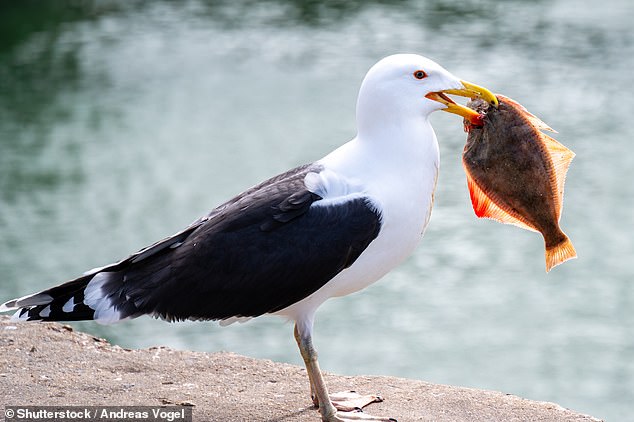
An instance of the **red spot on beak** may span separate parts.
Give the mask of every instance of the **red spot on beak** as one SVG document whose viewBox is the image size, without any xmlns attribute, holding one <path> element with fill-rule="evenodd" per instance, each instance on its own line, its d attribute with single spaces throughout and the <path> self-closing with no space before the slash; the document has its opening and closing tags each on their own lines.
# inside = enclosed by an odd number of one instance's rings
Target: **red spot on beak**
<svg viewBox="0 0 634 422">
<path fill-rule="evenodd" d="M 484 124 L 484 115 L 482 114 L 478 114 L 480 115 L 474 116 L 472 117 L 470 123 L 472 124 L 470 125 L 482 127 Z"/>
<path fill-rule="evenodd" d="M 464 132 L 469 133 L 472 127 L 480 127 L 484 126 L 484 114 L 479 114 L 477 115 L 471 116 L 469 120 L 465 119 L 464 118 L 463 124 L 464 128 Z"/>
</svg>

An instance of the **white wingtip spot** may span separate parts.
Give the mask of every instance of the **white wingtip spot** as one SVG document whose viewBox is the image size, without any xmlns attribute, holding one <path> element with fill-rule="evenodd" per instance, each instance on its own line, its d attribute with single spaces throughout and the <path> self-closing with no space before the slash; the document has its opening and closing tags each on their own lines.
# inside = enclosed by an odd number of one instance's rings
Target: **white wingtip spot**
<svg viewBox="0 0 634 422">
<path fill-rule="evenodd" d="M 108 282 L 115 273 L 102 272 L 95 275 L 91 281 L 89 282 L 84 291 L 84 303 L 95 311 L 94 316 L 94 320 L 101 324 L 112 324 L 122 320 L 121 313 L 115 309 L 112 299 L 106 296 L 103 289 L 104 284 Z"/>
<path fill-rule="evenodd" d="M 64 305 L 62 308 L 63 312 L 70 313 L 73 311 L 75 305 L 74 302 L 74 297 L 71 297 Z"/>
<path fill-rule="evenodd" d="M 45 318 L 49 316 L 51 311 L 51 308 L 49 304 L 48 306 L 47 306 L 39 312 L 39 316 L 43 318 Z"/>
<path fill-rule="evenodd" d="M 10 321 L 14 322 L 23 321 L 28 321 L 28 312 L 24 312 L 24 313 L 21 317 L 20 314 L 23 311 L 20 309 L 12 315 Z"/>
</svg>

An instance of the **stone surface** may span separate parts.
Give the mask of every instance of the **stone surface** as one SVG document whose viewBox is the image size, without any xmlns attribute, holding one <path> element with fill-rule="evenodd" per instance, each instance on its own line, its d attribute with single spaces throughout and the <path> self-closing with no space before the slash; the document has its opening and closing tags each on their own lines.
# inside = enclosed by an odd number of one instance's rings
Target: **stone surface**
<svg viewBox="0 0 634 422">
<path fill-rule="evenodd" d="M 207 353 L 173 350 L 162 346 L 139 350 L 127 350 L 86 334 L 73 331 L 71 327 L 56 323 L 12 323 L 5 317 L 0 317 L 0 405 L 161 405 L 180 404 L 193 405 L 193 421 L 320 421 L 319 415 L 309 399 L 308 382 L 305 369 L 297 366 L 249 358 L 230 353 Z M 367 413 L 394 417 L 400 421 L 564 421 L 587 422 L 599 420 L 564 408 L 553 403 L 532 401 L 497 392 L 441 385 L 392 377 L 366 376 L 345 376 L 326 374 L 326 379 L 331 391 L 355 390 L 364 393 L 379 393 L 386 401 L 365 407 Z"/>
</svg>

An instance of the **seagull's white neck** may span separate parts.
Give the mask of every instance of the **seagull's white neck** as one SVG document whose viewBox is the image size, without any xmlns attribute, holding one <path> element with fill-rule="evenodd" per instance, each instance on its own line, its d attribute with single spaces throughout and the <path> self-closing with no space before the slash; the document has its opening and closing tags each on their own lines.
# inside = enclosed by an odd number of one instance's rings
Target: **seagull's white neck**
<svg viewBox="0 0 634 422">
<path fill-rule="evenodd" d="M 393 98 L 386 98 L 382 101 L 365 95 L 363 90 L 361 90 L 357 106 L 357 122 L 358 132 L 355 141 L 361 144 L 362 149 L 369 152 L 384 164 L 395 167 L 404 166 L 408 164 L 422 166 L 427 161 L 437 162 L 438 147 L 435 134 L 426 114 L 422 113 L 417 104 L 412 104 L 407 101 L 389 101 Z"/>
<path fill-rule="evenodd" d="M 399 131 L 403 133 L 428 129 L 420 126 L 428 126 L 431 131 L 426 114 L 422 112 L 421 107 L 422 98 L 414 98 L 410 95 L 402 95 L 398 90 L 394 90 L 389 86 L 384 87 L 368 84 L 365 80 L 361 87 L 357 101 L 356 116 L 358 136 L 364 139 L 379 139 Z"/>
<path fill-rule="evenodd" d="M 373 126 L 371 130 L 359 131 L 357 137 L 320 160 L 326 167 L 351 180 L 363 179 L 363 183 L 370 183 L 376 186 L 397 186 L 414 190 L 425 190 L 431 187 L 430 194 L 434 187 L 439 164 L 439 150 L 435 134 L 429 122 L 422 115 L 417 119 L 403 120 L 396 124 L 387 121 L 382 125 Z"/>
</svg>

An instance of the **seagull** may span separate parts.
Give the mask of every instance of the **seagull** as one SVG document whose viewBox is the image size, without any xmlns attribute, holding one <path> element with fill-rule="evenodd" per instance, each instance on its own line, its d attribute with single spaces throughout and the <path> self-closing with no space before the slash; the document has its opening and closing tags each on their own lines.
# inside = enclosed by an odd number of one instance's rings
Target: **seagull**
<svg viewBox="0 0 634 422">
<path fill-rule="evenodd" d="M 395 419 L 372 416 L 360 411 L 359 397 L 330 396 L 319 366 L 312 338 L 316 309 L 329 298 L 344 296 L 360 290 L 377 281 L 411 254 L 421 239 L 430 220 L 439 168 L 439 146 L 428 116 L 439 110 L 462 116 L 474 125 L 482 125 L 482 118 L 477 112 L 454 102 L 447 94 L 482 99 L 497 107 L 497 98 L 487 89 L 459 79 L 430 59 L 414 54 L 396 54 L 384 58 L 370 68 L 361 84 L 356 107 L 357 136 L 317 161 L 300 166 L 262 182 L 222 204 L 181 231 L 149 246 L 116 263 L 91 270 L 72 280 L 37 293 L 11 300 L 0 306 L 0 311 L 16 310 L 13 320 L 69 321 L 88 320 L 109 324 L 146 315 L 170 321 L 191 320 L 216 320 L 224 324 L 268 314 L 281 316 L 294 322 L 294 335 L 307 370 L 313 403 L 318 407 L 323 422 L 342 422 L 362 420 L 390 421 Z M 368 403 L 378 399 L 370 396 Z"/>
</svg>

